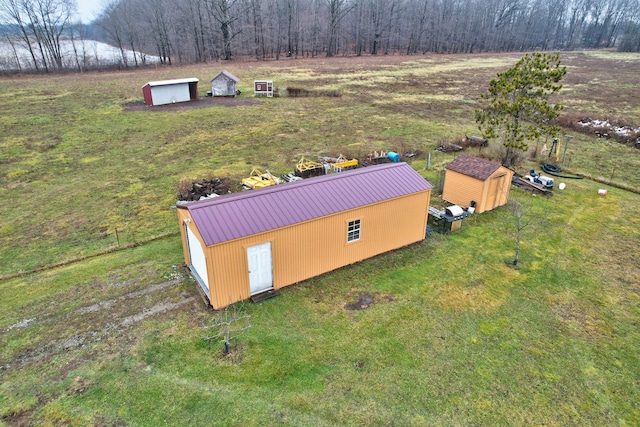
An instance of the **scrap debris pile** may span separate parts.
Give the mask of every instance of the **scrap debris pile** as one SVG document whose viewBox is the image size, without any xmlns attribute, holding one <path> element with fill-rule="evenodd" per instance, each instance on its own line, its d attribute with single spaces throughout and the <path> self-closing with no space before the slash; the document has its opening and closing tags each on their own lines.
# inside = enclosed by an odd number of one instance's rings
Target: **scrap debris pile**
<svg viewBox="0 0 640 427">
<path fill-rule="evenodd" d="M 465 135 L 461 140 L 457 141 L 459 143 L 453 143 L 446 141 L 441 141 L 435 149 L 441 152 L 458 152 L 470 147 L 477 147 L 481 149 L 488 146 L 490 140 L 477 136 L 470 136 Z"/>
<path fill-rule="evenodd" d="M 296 165 L 294 173 L 293 171 L 294 176 L 301 178 L 308 178 L 310 177 L 323 175 L 327 172 L 323 163 L 308 160 L 302 157 Z"/>
<path fill-rule="evenodd" d="M 206 179 L 198 181 L 189 182 L 185 177 L 180 182 L 178 190 L 178 201 L 183 203 L 201 200 L 229 193 L 231 193 L 234 186 L 228 177 L 220 178 L 216 177 L 211 179 Z"/>
<path fill-rule="evenodd" d="M 445 141 L 441 141 L 437 147 L 435 149 L 436 151 L 445 152 L 445 153 L 462 151 L 463 149 L 462 145 L 455 144 Z"/>
<path fill-rule="evenodd" d="M 536 173 L 534 170 L 530 170 L 529 175 L 525 176 L 525 179 L 532 183 L 538 184 L 547 189 L 553 189 L 554 183 L 554 179 L 550 177 Z"/>
<path fill-rule="evenodd" d="M 292 172 L 278 176 L 274 175 L 267 169 L 263 172 L 255 166 L 249 175 L 241 180 L 240 185 L 236 185 L 230 178 L 214 178 L 191 182 L 185 178 L 181 179 L 178 188 L 178 205 L 184 204 L 196 201 L 204 200 L 240 190 L 250 190 L 268 187 L 288 182 L 298 181 L 307 178 L 324 175 L 377 164 L 400 161 L 400 154 L 390 151 L 372 151 L 362 161 L 339 153 L 336 157 L 319 157 L 317 161 L 308 160 L 304 156 L 298 161 Z M 406 158 L 415 158 L 416 153 L 409 152 L 402 155 Z"/>
<path fill-rule="evenodd" d="M 640 127 L 636 127 L 628 125 L 616 125 L 607 120 L 602 120 L 592 119 L 587 117 L 577 121 L 575 128 L 583 132 L 592 133 L 601 138 L 613 138 L 622 143 L 633 143 L 636 148 L 640 148 Z"/>
</svg>

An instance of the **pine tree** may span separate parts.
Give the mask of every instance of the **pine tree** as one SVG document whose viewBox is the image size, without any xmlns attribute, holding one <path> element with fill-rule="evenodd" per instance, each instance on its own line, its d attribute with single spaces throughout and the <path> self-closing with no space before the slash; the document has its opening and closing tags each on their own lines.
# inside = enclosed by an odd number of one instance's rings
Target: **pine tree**
<svg viewBox="0 0 640 427">
<path fill-rule="evenodd" d="M 550 105 L 548 101 L 551 95 L 559 91 L 563 87 L 559 83 L 566 73 L 566 67 L 560 67 L 560 53 L 550 54 L 535 52 L 524 56 L 509 70 L 497 74 L 497 78 L 490 81 L 488 91 L 480 96 L 487 101 L 487 106 L 483 109 L 475 111 L 476 121 L 485 138 L 502 138 L 503 144 L 507 149 L 503 162 L 506 167 L 511 166 L 516 150 L 527 151 L 529 141 L 536 139 L 544 133 L 554 137 L 561 129 L 548 123 L 557 117 L 563 106 L 559 104 Z"/>
</svg>

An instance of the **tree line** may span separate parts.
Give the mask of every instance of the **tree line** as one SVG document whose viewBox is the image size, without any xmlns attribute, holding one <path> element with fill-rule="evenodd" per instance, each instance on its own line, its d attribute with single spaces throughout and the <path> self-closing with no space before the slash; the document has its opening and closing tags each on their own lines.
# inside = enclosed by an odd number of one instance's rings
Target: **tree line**
<svg viewBox="0 0 640 427">
<path fill-rule="evenodd" d="M 115 0 L 106 5 L 94 23 L 97 37 L 120 49 L 123 66 L 141 66 L 149 55 L 154 55 L 164 64 L 204 62 L 212 60 L 253 57 L 257 60 L 268 60 L 286 57 L 350 56 L 387 54 L 462 53 L 599 48 L 615 48 L 625 51 L 640 51 L 640 3 L 636 0 Z M 13 33 L 4 37 L 29 45 L 34 66 L 57 68 L 60 64 L 59 40 L 82 37 L 70 21 L 76 0 L 0 0 L 0 14 Z"/>
</svg>

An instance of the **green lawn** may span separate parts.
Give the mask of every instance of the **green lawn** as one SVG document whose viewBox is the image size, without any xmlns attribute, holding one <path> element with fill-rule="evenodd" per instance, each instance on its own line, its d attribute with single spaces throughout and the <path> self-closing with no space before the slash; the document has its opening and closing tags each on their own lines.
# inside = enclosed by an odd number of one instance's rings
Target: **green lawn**
<svg viewBox="0 0 640 427">
<path fill-rule="evenodd" d="M 566 189 L 544 198 L 513 189 L 512 197 L 549 213 L 545 222 L 524 237 L 519 269 L 507 266 L 515 251 L 507 207 L 468 218 L 456 234 L 432 236 L 424 241 L 283 289 L 277 298 L 258 304 L 238 304 L 251 318 L 251 328 L 237 336 L 229 356 L 222 355 L 220 342 L 203 340 L 214 313 L 205 308 L 184 269 L 174 204 L 178 179 L 226 174 L 238 180 L 256 165 L 283 174 L 301 157 L 350 151 L 354 156 L 376 149 L 432 152 L 431 170 L 422 156 L 411 164 L 435 185 L 451 155 L 433 151 L 438 141 L 475 133 L 473 111 L 490 78 L 516 61 L 518 55 L 445 56 L 323 59 L 276 63 L 231 63 L 223 65 L 241 79 L 242 99 L 250 99 L 252 79 L 272 77 L 276 85 L 341 90 L 342 97 L 260 99 L 258 104 L 174 112 L 126 111 L 121 105 L 142 99 L 140 88 L 146 81 L 189 76 L 200 77 L 202 93 L 221 65 L 68 76 L 1 78 L 0 122 L 4 129 L 0 166 L 0 275 L 6 276 L 101 253 L 78 262 L 0 281 L 0 425 L 238 425 L 342 426 L 398 425 L 640 425 L 640 291 L 640 195 L 591 180 L 565 180 Z M 571 170 L 635 189 L 640 188 L 640 151 L 577 133 L 569 148 Z M 581 86 L 623 62 L 640 70 L 640 56 L 562 54 L 569 71 L 563 102 L 590 117 L 608 110 L 640 123 L 639 112 L 613 99 L 597 99 Z M 640 74 L 628 72 L 611 87 L 640 87 Z M 365 310 L 345 310 L 364 293 L 375 301 Z M 539 167 L 533 162 L 522 165 L 522 171 Z"/>
</svg>

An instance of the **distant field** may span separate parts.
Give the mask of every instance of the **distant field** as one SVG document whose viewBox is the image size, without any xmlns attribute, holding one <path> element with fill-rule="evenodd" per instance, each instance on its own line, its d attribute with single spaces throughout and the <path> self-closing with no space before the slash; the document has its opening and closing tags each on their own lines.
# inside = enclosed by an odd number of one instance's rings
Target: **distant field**
<svg viewBox="0 0 640 427">
<path fill-rule="evenodd" d="M 416 151 L 412 166 L 437 186 L 445 164 L 456 155 L 433 151 L 439 142 L 478 133 L 472 116 L 490 79 L 516 62 L 520 54 L 310 59 L 262 63 L 216 63 L 188 67 L 58 76 L 26 76 L 0 79 L 0 278 L 0 422 L 9 425 L 261 425 L 640 425 L 639 390 L 640 240 L 640 149 L 572 131 L 564 166 L 598 180 L 566 180 L 567 190 L 542 199 L 514 189 L 512 196 L 550 212 L 546 224 L 523 239 L 522 267 L 514 270 L 504 264 L 514 253 L 507 208 L 468 218 L 459 233 L 435 236 L 419 243 L 284 289 L 278 298 L 244 308 L 252 317 L 252 327 L 239 337 L 231 356 L 222 357 L 219 343 L 204 342 L 204 326 L 213 313 L 204 309 L 184 269 L 174 206 L 179 179 L 226 175 L 239 182 L 255 165 L 278 174 L 289 172 L 300 156 L 337 155 L 365 156 L 370 150 Z M 640 124 L 640 55 L 583 52 L 561 54 L 568 71 L 560 98 L 566 114 Z M 242 94 L 228 105 L 195 109 L 125 108 L 142 101 L 141 87 L 146 81 L 198 76 L 201 97 L 209 90 L 208 81 L 224 68 L 239 77 Z M 253 79 L 271 79 L 282 94 L 287 87 L 340 92 L 339 97 L 253 99 Z M 375 302 L 365 310 L 348 311 L 343 308 L 367 293 Z M 521 172 L 539 168 L 539 159 L 521 164 Z M 597 196 L 600 187 L 608 190 L 607 197 Z"/>
</svg>

